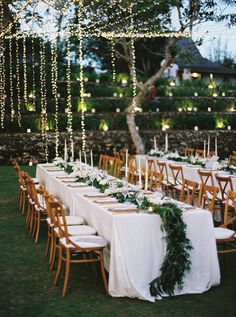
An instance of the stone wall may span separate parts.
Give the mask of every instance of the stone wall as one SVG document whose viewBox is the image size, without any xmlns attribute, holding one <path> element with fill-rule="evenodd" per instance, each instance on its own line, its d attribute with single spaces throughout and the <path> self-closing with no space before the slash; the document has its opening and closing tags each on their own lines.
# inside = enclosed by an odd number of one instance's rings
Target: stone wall
<svg viewBox="0 0 236 317">
<path fill-rule="evenodd" d="M 28 164 L 31 159 L 33 163 L 44 162 L 45 160 L 44 144 L 39 133 L 27 133 L 9 134 L 0 134 L 0 165 L 9 164 L 13 158 L 16 158 L 20 164 Z M 203 141 L 207 139 L 209 132 L 211 135 L 211 150 L 214 150 L 214 140 L 217 132 L 218 138 L 218 153 L 222 158 L 227 157 L 236 149 L 236 131 L 212 131 L 174 130 L 168 132 L 169 138 L 169 149 L 172 150 L 178 149 L 181 147 L 186 147 L 203 148 Z M 135 153 L 135 149 L 131 141 L 130 134 L 126 131 L 109 131 L 105 132 L 97 131 L 87 131 L 86 133 L 88 150 L 92 149 L 97 160 L 100 153 L 112 153 L 114 147 L 121 149 L 124 145 L 128 145 L 130 153 Z M 153 147 L 153 137 L 156 136 L 157 142 L 157 146 L 160 148 L 164 148 L 165 138 L 165 133 L 161 131 L 153 131 L 147 130 L 141 132 L 147 151 Z M 48 133 L 49 158 L 52 159 L 55 155 L 55 133 Z M 78 158 L 79 150 L 81 146 L 81 133 L 75 131 L 74 136 L 75 158 Z M 67 133 L 61 133 L 59 151 L 60 155 L 63 157 L 64 139 L 69 137 Z"/>
</svg>

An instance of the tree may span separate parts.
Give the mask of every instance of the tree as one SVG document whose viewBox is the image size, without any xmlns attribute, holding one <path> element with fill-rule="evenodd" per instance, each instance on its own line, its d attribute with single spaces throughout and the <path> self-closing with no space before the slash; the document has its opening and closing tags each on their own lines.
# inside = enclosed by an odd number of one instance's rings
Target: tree
<svg viewBox="0 0 236 317">
<path fill-rule="evenodd" d="M 105 0 L 93 2 L 88 0 L 80 1 L 75 1 L 71 5 L 71 1 L 59 1 L 41 0 L 44 2 L 53 6 L 53 8 L 59 12 L 61 19 L 65 19 L 67 25 L 77 37 L 79 36 L 84 39 L 89 43 L 88 38 L 91 38 L 95 43 L 101 40 L 101 42 L 114 40 L 115 44 L 115 53 L 117 58 L 125 62 L 133 80 L 133 88 L 137 87 L 137 93 L 134 97 L 134 99 L 126 111 L 127 123 L 131 136 L 136 148 L 137 153 L 145 153 L 145 147 L 142 139 L 136 127 L 134 112 L 135 112 L 135 106 L 139 107 L 145 98 L 148 90 L 156 81 L 160 79 L 164 71 L 179 53 L 176 44 L 179 37 L 174 35 L 188 31 L 192 31 L 197 24 L 206 21 L 216 19 L 217 17 L 214 11 L 218 3 L 212 0 L 192 0 L 188 1 L 182 0 L 139 0 L 135 1 L 127 0 L 111 0 L 109 6 Z M 163 50 L 159 52 L 165 61 L 162 67 L 154 69 L 152 73 L 146 69 L 146 65 L 142 67 L 143 60 L 139 53 L 140 47 L 150 48 L 156 42 L 153 38 L 167 35 L 168 32 L 170 36 L 162 40 Z M 147 77 L 143 82 L 138 81 L 136 74 L 144 71 Z M 134 46 L 136 49 L 136 57 L 134 54 Z M 37 0 L 31 0 L 31 4 L 35 2 Z M 65 14 L 67 9 L 68 15 Z"/>
</svg>

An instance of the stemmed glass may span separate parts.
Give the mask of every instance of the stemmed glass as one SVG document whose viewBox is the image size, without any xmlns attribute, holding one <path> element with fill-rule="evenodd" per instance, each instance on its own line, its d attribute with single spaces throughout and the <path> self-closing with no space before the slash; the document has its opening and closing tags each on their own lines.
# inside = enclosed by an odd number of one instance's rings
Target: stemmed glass
<svg viewBox="0 0 236 317">
<path fill-rule="evenodd" d="M 161 201 L 165 196 L 165 192 L 164 194 L 163 190 L 161 186 L 158 186 L 156 189 L 156 191 L 160 197 Z"/>
<path fill-rule="evenodd" d="M 138 205 L 138 207 L 140 207 L 142 203 L 144 198 L 143 197 L 141 193 L 139 193 L 136 197 L 136 201 Z"/>
</svg>

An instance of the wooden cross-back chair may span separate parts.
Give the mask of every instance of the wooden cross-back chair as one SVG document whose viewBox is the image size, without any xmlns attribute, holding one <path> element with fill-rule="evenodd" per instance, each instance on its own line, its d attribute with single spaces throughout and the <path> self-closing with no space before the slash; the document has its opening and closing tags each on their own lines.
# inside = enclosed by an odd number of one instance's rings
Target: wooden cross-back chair
<svg viewBox="0 0 236 317">
<path fill-rule="evenodd" d="M 28 211 L 26 219 L 26 222 L 29 228 L 30 234 L 31 232 L 32 237 L 35 237 L 35 243 L 37 243 L 38 242 L 41 225 L 41 222 L 46 220 L 47 216 L 47 215 L 44 198 L 43 197 L 43 192 L 46 190 L 42 187 L 36 188 L 35 184 L 32 178 L 28 177 L 26 180 L 26 184 L 28 196 Z"/>
<path fill-rule="evenodd" d="M 150 159 L 150 158 L 146 161 L 148 161 L 148 168 L 152 173 L 152 171 L 157 172 L 156 161 L 156 159 Z"/>
<path fill-rule="evenodd" d="M 167 170 L 167 166 L 165 162 L 162 162 L 157 160 L 157 166 L 159 171 L 162 175 L 163 179 L 162 180 L 162 187 L 166 194 L 167 195 L 169 194 L 169 190 L 171 190 L 173 189 L 173 185 L 169 180 L 168 172 Z"/>
<path fill-rule="evenodd" d="M 205 151 L 201 149 L 196 149 L 195 154 L 197 156 L 200 158 L 204 158 L 204 155 L 207 154 L 203 152 Z"/>
<path fill-rule="evenodd" d="M 229 191 L 233 191 L 233 187 L 232 180 L 230 176 L 225 176 L 219 175 L 217 174 L 219 173 L 215 174 L 215 177 L 219 186 L 220 193 L 219 191 L 218 199 L 222 205 L 222 207 L 225 202 L 227 197 L 227 192 Z"/>
<path fill-rule="evenodd" d="M 49 231 L 49 237 L 48 237 L 51 242 L 49 262 L 50 264 L 50 269 L 53 270 L 55 263 L 56 253 L 59 248 L 59 237 L 60 239 L 59 230 L 59 225 L 58 220 L 62 225 L 62 216 L 60 213 L 60 209 L 52 211 L 51 207 L 50 202 L 57 202 L 64 209 L 63 203 L 59 200 L 51 195 L 50 195 L 45 198 L 47 214 L 50 219 L 48 219 L 48 225 L 50 225 Z M 68 228 L 67 230 L 69 235 L 71 236 L 94 235 L 96 234 L 96 230 L 92 227 L 87 225 L 84 225 L 84 221 L 83 217 L 77 216 L 66 215 L 65 218 L 66 224 Z M 48 255 L 48 250 L 46 246 L 45 255 Z"/>
<path fill-rule="evenodd" d="M 107 170 L 108 158 L 108 156 L 103 154 L 101 154 L 99 158 L 99 161 L 98 168 L 103 170 Z"/>
<path fill-rule="evenodd" d="M 137 166 L 130 164 L 132 165 L 129 165 L 128 173 L 128 177 L 127 179 L 128 183 L 136 185 L 138 180 L 138 171 L 136 167 Z"/>
<path fill-rule="evenodd" d="M 21 213 L 23 215 L 25 211 L 27 200 L 27 196 L 26 179 L 30 176 L 26 172 L 19 170 L 18 172 L 17 170 L 18 179 L 19 197 L 19 210 Z"/>
<path fill-rule="evenodd" d="M 198 188 L 198 183 L 190 180 L 184 179 L 183 184 L 182 182 L 182 187 L 181 191 L 180 200 L 181 201 L 188 204 L 193 205 L 194 205 L 194 200 L 196 192 Z"/>
<path fill-rule="evenodd" d="M 212 172 L 210 171 L 203 171 L 205 170 L 198 169 L 197 171 L 200 178 L 202 184 L 209 185 L 213 186 L 214 185 Z"/>
<path fill-rule="evenodd" d="M 57 219 L 56 221 L 58 226 L 59 242 L 59 255 L 57 271 L 54 280 L 54 285 L 57 285 L 59 278 L 61 273 L 62 263 L 65 263 L 65 273 L 62 294 L 63 298 L 66 295 L 68 286 L 70 269 L 70 264 L 90 263 L 94 263 L 98 262 L 100 266 L 102 278 L 105 290 L 107 293 L 108 288 L 106 276 L 104 266 L 104 259 L 103 252 L 105 247 L 107 243 L 106 240 L 101 237 L 93 235 L 75 236 L 71 236 L 69 233 L 69 228 L 67 224 L 64 210 L 62 206 L 59 202 L 49 200 L 49 203 L 53 218 Z"/>
<path fill-rule="evenodd" d="M 229 253 L 236 252 L 236 192 L 230 191 L 229 192 L 228 190 L 225 204 L 224 213 L 223 223 L 220 227 L 214 228 L 214 231 L 217 245 L 217 249 L 218 253 L 222 253 L 224 254 Z M 234 215 L 229 215 L 229 209 L 231 209 L 231 211 L 233 207 L 233 214 Z"/>
<path fill-rule="evenodd" d="M 159 189 L 160 187 L 161 189 L 162 184 L 163 176 L 161 172 L 152 171 L 150 176 L 150 180 L 149 189 L 151 191 L 155 191 Z"/>
<path fill-rule="evenodd" d="M 236 166 L 236 154 L 232 155 L 230 155 L 229 160 L 229 165 L 233 165 Z"/>
<path fill-rule="evenodd" d="M 217 187 L 204 184 L 201 184 L 200 186 L 198 202 L 198 207 L 201 208 L 206 209 L 212 212 L 212 213 L 214 217 L 215 210 L 215 206 L 217 201 L 217 196 L 219 192 L 219 188 Z"/>
<path fill-rule="evenodd" d="M 182 189 L 182 184 L 184 179 L 182 166 L 181 165 L 177 165 L 169 164 L 169 167 L 171 171 L 172 175 L 172 179 L 171 181 L 173 186 L 173 190 L 176 197 L 177 198 L 179 197 Z"/>
<path fill-rule="evenodd" d="M 193 148 L 187 148 L 189 147 L 185 148 L 185 156 L 193 156 L 195 151 L 195 149 Z"/>
<path fill-rule="evenodd" d="M 123 161 L 117 158 L 116 158 L 114 167 L 113 172 L 113 176 L 119 178 L 121 178 L 121 174 L 123 165 Z"/>
</svg>

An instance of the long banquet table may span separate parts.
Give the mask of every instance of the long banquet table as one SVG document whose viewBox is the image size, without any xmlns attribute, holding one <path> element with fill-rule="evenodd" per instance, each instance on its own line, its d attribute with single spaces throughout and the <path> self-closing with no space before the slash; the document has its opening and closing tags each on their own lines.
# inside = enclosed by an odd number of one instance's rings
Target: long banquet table
<svg viewBox="0 0 236 317">
<path fill-rule="evenodd" d="M 99 192 L 94 187 L 83 187 L 73 188 L 56 177 L 65 175 L 64 172 L 48 171 L 44 165 L 38 165 L 37 170 L 36 177 L 40 179 L 40 183 L 46 187 L 49 192 L 62 199 L 72 215 L 80 215 L 84 217 L 86 223 L 96 228 L 98 234 L 102 236 L 108 240 L 109 244 L 107 251 L 109 254 L 109 260 L 105 264 L 106 268 L 109 272 L 109 295 L 116 297 L 126 297 L 137 298 L 154 302 L 155 298 L 150 295 L 149 290 L 149 283 L 160 274 L 160 268 L 164 258 L 166 250 L 166 245 L 163 232 L 160 230 L 161 220 L 158 215 L 141 213 L 121 214 L 113 213 L 108 210 L 108 206 L 97 203 L 92 199 L 85 196 L 85 194 Z M 183 217 L 184 221 L 187 225 L 187 236 L 191 241 L 193 248 L 191 252 L 191 271 L 187 272 L 184 278 L 184 285 L 182 290 L 176 288 L 175 295 L 184 294 L 203 293 L 213 286 L 219 285 L 220 281 L 220 273 L 215 241 L 214 237 L 212 216 L 209 212 L 198 209 L 194 209 L 183 213 Z"/>
<path fill-rule="evenodd" d="M 199 169 L 212 172 L 213 178 L 214 186 L 218 186 L 215 176 L 216 172 L 219 176 L 228 176 L 230 172 L 221 171 L 219 170 L 205 169 L 199 166 L 195 166 L 187 163 L 168 160 L 164 158 L 158 158 L 153 156 L 143 155 L 137 155 L 136 157 L 138 162 L 138 158 L 140 158 L 141 165 L 144 169 L 146 163 L 146 159 L 154 159 L 154 160 L 167 163 L 167 168 L 170 163 L 174 165 L 180 165 L 182 166 L 184 179 L 186 179 L 197 182 L 197 183 L 201 183 L 201 181 L 199 175 L 197 171 Z M 230 175 L 232 180 L 233 190 L 236 191 L 236 175 Z M 171 171 L 168 167 L 168 175 L 172 177 Z M 210 183 L 210 178 L 209 180 L 209 185 Z"/>
</svg>

